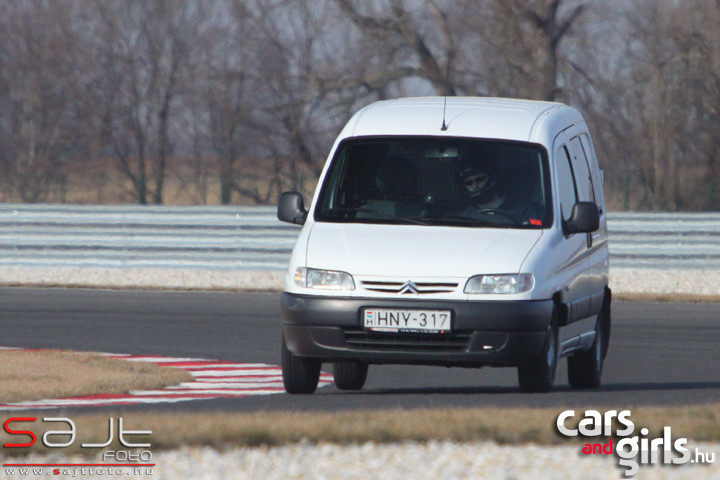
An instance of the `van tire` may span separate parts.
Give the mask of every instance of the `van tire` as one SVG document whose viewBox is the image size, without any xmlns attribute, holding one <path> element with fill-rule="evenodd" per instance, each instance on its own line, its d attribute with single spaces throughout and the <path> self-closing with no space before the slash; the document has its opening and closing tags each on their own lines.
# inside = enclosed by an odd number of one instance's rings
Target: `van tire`
<svg viewBox="0 0 720 480">
<path fill-rule="evenodd" d="M 547 332 L 543 351 L 539 357 L 530 363 L 518 366 L 518 376 L 520 391 L 528 393 L 543 393 L 551 391 L 554 383 L 559 354 L 558 323 L 557 306 L 553 310 L 552 317 Z"/>
<path fill-rule="evenodd" d="M 288 348 L 283 334 L 282 340 L 281 355 L 281 364 L 284 387 L 289 394 L 313 394 L 318 385 L 321 366 L 321 361 L 317 359 L 304 358 L 294 355 Z"/>
<path fill-rule="evenodd" d="M 334 382 L 336 387 L 341 390 L 360 390 L 364 385 L 367 377 L 368 369 L 368 364 L 363 362 L 355 361 L 349 361 L 347 362 L 338 362 L 333 365 Z"/>
<path fill-rule="evenodd" d="M 604 307 L 597 318 L 595 330 L 596 334 L 595 339 L 591 347 L 585 351 L 579 352 L 568 358 L 568 381 L 571 387 L 577 389 L 588 389 L 600 387 L 605 355 L 608 347 L 609 325 L 609 316 L 608 312 L 609 308 Z"/>
</svg>

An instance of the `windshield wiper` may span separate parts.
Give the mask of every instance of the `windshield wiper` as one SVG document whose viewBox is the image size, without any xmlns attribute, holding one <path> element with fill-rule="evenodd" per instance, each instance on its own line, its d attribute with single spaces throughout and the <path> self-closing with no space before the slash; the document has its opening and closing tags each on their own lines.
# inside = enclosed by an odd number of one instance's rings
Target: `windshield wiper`
<svg viewBox="0 0 720 480">
<path fill-rule="evenodd" d="M 442 222 L 453 222 L 456 226 L 479 227 L 506 228 L 512 228 L 514 225 L 509 224 L 492 222 L 465 215 L 455 214 L 450 214 L 448 215 L 425 217 L 416 217 L 412 219 L 415 220 L 422 221 L 429 225 L 435 225 L 442 224 Z"/>
</svg>

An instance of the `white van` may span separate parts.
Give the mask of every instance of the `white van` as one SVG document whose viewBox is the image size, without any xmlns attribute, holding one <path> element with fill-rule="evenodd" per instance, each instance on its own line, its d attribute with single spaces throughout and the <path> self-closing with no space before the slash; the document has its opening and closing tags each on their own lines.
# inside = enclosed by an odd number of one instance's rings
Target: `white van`
<svg viewBox="0 0 720 480">
<path fill-rule="evenodd" d="M 369 364 L 414 364 L 470 367 L 517 366 L 520 390 L 543 393 L 552 389 L 558 358 L 568 357 L 569 384 L 576 389 L 598 387 L 609 342 L 611 293 L 608 284 L 608 242 L 602 180 L 588 128 L 579 111 L 559 103 L 490 98 L 437 97 L 374 102 L 353 116 L 340 134 L 331 151 L 308 211 L 299 192 L 284 193 L 279 200 L 278 219 L 303 225 L 293 251 L 282 294 L 282 366 L 285 388 L 290 393 L 311 393 L 315 391 L 322 362 L 333 362 L 336 387 L 354 391 L 364 386 Z"/>
</svg>

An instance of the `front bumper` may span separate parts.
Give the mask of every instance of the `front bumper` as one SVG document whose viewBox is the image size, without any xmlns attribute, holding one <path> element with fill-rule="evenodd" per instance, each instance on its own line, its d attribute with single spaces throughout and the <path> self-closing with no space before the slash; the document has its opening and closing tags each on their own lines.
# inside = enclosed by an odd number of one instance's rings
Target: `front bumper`
<svg viewBox="0 0 720 480">
<path fill-rule="evenodd" d="M 542 352 L 553 309 L 553 300 L 497 302 L 366 298 L 313 296 L 282 293 L 283 332 L 289 350 L 296 355 L 331 361 L 356 360 L 369 363 L 420 364 L 451 366 L 514 366 L 536 359 Z M 381 333 L 364 331 L 362 325 L 362 309 L 370 307 L 379 308 L 442 309 L 452 311 L 452 334 Z"/>
</svg>

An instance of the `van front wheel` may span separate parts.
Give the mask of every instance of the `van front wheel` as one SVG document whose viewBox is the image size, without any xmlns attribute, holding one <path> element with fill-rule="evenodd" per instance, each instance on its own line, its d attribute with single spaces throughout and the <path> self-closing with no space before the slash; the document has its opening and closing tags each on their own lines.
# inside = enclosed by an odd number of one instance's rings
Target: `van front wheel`
<svg viewBox="0 0 720 480">
<path fill-rule="evenodd" d="M 281 363 L 284 387 L 289 394 L 313 394 L 318 385 L 321 365 L 320 360 L 299 357 L 290 352 L 283 335 L 282 341 L 281 354 Z"/>
<path fill-rule="evenodd" d="M 549 392 L 553 387 L 558 359 L 558 323 L 556 310 L 554 308 L 551 320 L 547 332 L 543 351 L 541 355 L 530 364 L 518 366 L 518 372 L 519 386 L 521 391 L 530 393 L 535 392 Z"/>
</svg>

